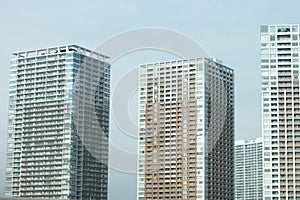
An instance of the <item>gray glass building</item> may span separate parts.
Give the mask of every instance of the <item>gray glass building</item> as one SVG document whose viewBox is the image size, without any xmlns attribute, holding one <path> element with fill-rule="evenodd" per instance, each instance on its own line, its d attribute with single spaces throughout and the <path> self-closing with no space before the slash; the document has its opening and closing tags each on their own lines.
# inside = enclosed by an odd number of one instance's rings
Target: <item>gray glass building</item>
<svg viewBox="0 0 300 200">
<path fill-rule="evenodd" d="M 141 65 L 139 73 L 139 110 L 138 187 L 137 200 L 152 199 L 213 200 L 217 199 L 228 200 L 234 199 L 234 71 L 220 62 L 209 58 L 198 58 L 194 59 L 155 63 Z"/>
<path fill-rule="evenodd" d="M 57 47 L 18 52 L 14 53 L 14 57 L 11 61 L 10 70 L 8 144 L 6 182 L 5 195 L 9 196 L 18 197 L 44 199 L 107 199 L 108 170 L 107 166 L 108 156 L 109 112 L 110 76 L 110 65 L 105 61 L 108 57 L 75 45 L 68 45 Z"/>
</svg>

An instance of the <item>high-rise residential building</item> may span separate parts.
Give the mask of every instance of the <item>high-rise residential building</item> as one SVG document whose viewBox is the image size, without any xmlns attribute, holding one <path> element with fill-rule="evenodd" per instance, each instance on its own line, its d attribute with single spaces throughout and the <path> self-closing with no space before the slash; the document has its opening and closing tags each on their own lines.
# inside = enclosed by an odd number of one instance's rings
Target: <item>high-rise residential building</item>
<svg viewBox="0 0 300 200">
<path fill-rule="evenodd" d="M 42 199 L 107 199 L 108 169 L 107 165 L 108 155 L 109 113 L 110 65 L 106 62 L 106 56 L 75 45 L 68 45 L 49 48 L 17 52 L 12 55 L 16 56 L 11 60 L 10 71 L 9 96 L 8 156 L 6 179 L 6 196 Z"/>
<path fill-rule="evenodd" d="M 235 200 L 263 200 L 263 163 L 262 159 L 263 153 L 262 142 L 262 138 L 256 138 L 258 139 L 246 141 L 244 140 L 239 140 L 235 142 L 235 196 Z"/>
<path fill-rule="evenodd" d="M 234 199 L 234 71 L 218 61 L 208 58 L 197 58 L 195 59 L 182 60 L 141 65 L 139 71 L 139 110 L 138 185 L 137 200 L 152 199 L 213 200 L 217 199 L 228 200 Z"/>
<path fill-rule="evenodd" d="M 300 111 L 299 78 L 299 39 L 300 29 L 299 24 L 289 24 L 287 25 L 262 25 L 260 33 L 261 37 L 261 80 L 262 102 L 262 113 L 264 149 L 264 200 L 300 200 Z"/>
</svg>

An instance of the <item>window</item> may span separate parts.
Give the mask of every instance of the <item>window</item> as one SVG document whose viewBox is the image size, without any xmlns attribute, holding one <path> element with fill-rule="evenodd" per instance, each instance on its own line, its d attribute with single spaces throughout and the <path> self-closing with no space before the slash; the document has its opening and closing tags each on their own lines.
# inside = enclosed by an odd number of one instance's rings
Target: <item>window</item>
<svg viewBox="0 0 300 200">
<path fill-rule="evenodd" d="M 298 32 L 298 26 L 297 25 L 293 25 L 292 28 L 292 32 Z"/>
<path fill-rule="evenodd" d="M 298 40 L 298 35 L 293 34 L 292 36 L 292 40 Z"/>
<path fill-rule="evenodd" d="M 270 41 L 275 41 L 275 35 L 270 35 Z"/>
<path fill-rule="evenodd" d="M 275 26 L 270 26 L 270 31 L 271 33 L 275 33 L 276 31 Z"/>
<path fill-rule="evenodd" d="M 261 37 L 261 41 L 268 41 L 269 39 L 270 38 L 266 35 L 262 35 Z"/>
</svg>

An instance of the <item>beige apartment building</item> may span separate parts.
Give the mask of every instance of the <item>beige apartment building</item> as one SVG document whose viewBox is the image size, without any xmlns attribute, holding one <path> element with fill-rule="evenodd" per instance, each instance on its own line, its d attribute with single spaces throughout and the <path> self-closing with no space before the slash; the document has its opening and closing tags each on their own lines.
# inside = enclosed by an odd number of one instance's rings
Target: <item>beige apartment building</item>
<svg viewBox="0 0 300 200">
<path fill-rule="evenodd" d="M 138 183 L 137 200 L 163 199 L 210 200 L 215 199 L 230 200 L 234 199 L 234 74 L 233 70 L 225 66 L 218 60 L 207 58 L 198 58 L 194 59 L 181 60 L 140 65 L 139 82 L 139 140 Z"/>
</svg>

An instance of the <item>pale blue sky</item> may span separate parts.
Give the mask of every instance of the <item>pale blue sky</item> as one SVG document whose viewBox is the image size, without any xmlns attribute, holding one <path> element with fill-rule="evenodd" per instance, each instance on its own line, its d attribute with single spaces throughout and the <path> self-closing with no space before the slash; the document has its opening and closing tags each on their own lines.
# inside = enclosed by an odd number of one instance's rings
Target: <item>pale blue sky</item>
<svg viewBox="0 0 300 200">
<path fill-rule="evenodd" d="M 74 43 L 93 49 L 101 42 L 114 35 L 131 29 L 147 27 L 157 27 L 171 29 L 182 33 L 192 38 L 202 45 L 210 54 L 235 69 L 236 79 L 236 139 L 248 139 L 260 136 L 260 98 L 259 57 L 259 28 L 261 24 L 271 24 L 300 23 L 299 0 L 288 0 L 284 1 L 270 0 L 253 0 L 249 1 L 225 0 L 154 0 L 150 1 L 136 0 L 112 0 L 108 1 L 98 0 L 81 1 L 77 0 L 51 1 L 30 0 L 24 1 L 12 1 L 2 0 L 0 5 L 0 25 L 1 29 L 0 48 L 0 64 L 2 68 L 0 75 L 0 104 L 1 108 L 0 117 L 0 132 L 1 136 L 0 147 L 0 183 L 4 183 L 4 162 L 6 139 L 9 60 L 13 51 L 30 49 Z M 149 52 L 145 51 L 123 57 L 115 63 L 112 69 L 112 86 L 116 83 L 119 77 L 135 66 L 140 62 L 152 62 L 173 57 L 160 52 Z M 130 200 L 135 198 L 136 190 L 135 176 L 111 171 L 110 178 L 110 200 L 115 200 L 119 199 Z M 131 151 L 135 151 L 137 143 L 133 140 L 119 137 L 117 131 L 113 127 L 112 140 Z"/>
</svg>

